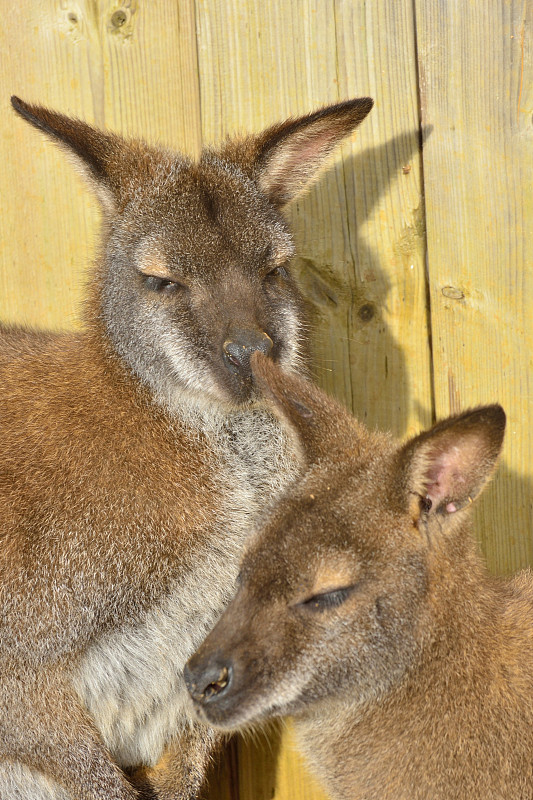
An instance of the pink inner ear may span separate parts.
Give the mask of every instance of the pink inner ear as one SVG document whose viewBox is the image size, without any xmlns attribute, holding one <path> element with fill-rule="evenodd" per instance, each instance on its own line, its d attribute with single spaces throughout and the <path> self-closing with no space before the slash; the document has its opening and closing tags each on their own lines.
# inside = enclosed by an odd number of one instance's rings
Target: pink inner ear
<svg viewBox="0 0 533 800">
<path fill-rule="evenodd" d="M 289 194 L 298 193 L 319 169 L 324 159 L 333 148 L 340 138 L 336 130 L 327 127 L 323 130 L 307 131 L 290 141 L 275 152 L 269 165 L 261 180 L 267 191 L 278 191 L 283 195 L 289 188 Z"/>
<path fill-rule="evenodd" d="M 326 130 L 321 133 L 315 133 L 306 144 L 300 146 L 296 145 L 287 155 L 287 167 L 294 169 L 298 169 L 301 164 L 313 163 L 317 158 L 322 159 L 337 140 L 338 136 L 330 130 Z"/>
<path fill-rule="evenodd" d="M 459 448 L 453 447 L 446 451 L 430 455 L 430 464 L 426 473 L 426 492 L 434 507 L 438 507 L 446 498 L 450 500 L 445 509 L 451 514 L 457 510 L 456 502 L 466 489 L 466 479 L 462 469 L 463 454 Z"/>
<path fill-rule="evenodd" d="M 478 496 L 494 469 L 502 444 L 505 422 L 505 416 L 501 407 L 495 405 L 478 408 L 440 422 L 431 429 L 413 440 L 414 450 L 412 457 L 412 487 L 419 496 L 427 497 L 427 501 L 422 503 L 422 509 L 440 509 L 452 514 L 463 508 Z"/>
</svg>

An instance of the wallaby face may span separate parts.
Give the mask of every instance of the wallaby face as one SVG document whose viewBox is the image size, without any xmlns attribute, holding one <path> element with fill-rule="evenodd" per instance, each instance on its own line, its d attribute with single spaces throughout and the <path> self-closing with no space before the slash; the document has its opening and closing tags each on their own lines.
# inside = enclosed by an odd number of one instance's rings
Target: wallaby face
<svg viewBox="0 0 533 800">
<path fill-rule="evenodd" d="M 307 185 L 333 147 L 365 117 L 373 105 L 368 98 L 348 102 L 271 128 L 257 137 L 227 144 L 221 152 L 205 151 L 197 164 L 178 155 L 95 130 L 84 124 L 44 109 L 31 107 L 14 97 L 13 106 L 28 121 L 48 134 L 72 155 L 100 197 L 107 220 L 99 304 L 108 335 L 117 352 L 158 397 L 171 404 L 184 390 L 198 400 L 237 403 L 249 398 L 251 391 L 250 353 L 258 349 L 291 370 L 300 366 L 304 349 L 301 331 L 301 298 L 287 267 L 295 248 L 280 209 Z"/>
<path fill-rule="evenodd" d="M 185 667 L 185 678 L 199 718 L 223 730 L 237 730 L 273 716 L 294 715 L 298 744 L 334 798 L 409 800 L 425 798 L 528 798 L 533 790 L 531 710 L 527 699 L 533 689 L 533 582 L 530 575 L 520 576 L 516 583 L 498 584 L 484 572 L 468 528 L 469 509 L 493 472 L 503 441 L 505 414 L 499 405 L 482 407 L 445 420 L 402 445 L 384 434 L 370 433 L 322 392 L 297 376 L 286 376 L 258 355 L 251 359 L 256 381 L 298 431 L 309 468 L 268 517 L 265 525 L 246 543 L 236 595 L 211 633 Z M 497 741 L 499 758 L 490 760 Z"/>
<path fill-rule="evenodd" d="M 394 542 L 383 538 L 383 512 L 374 496 L 376 487 L 385 486 L 388 476 L 383 464 L 367 464 L 365 478 L 347 470 L 333 470 L 326 488 L 320 475 L 310 477 L 291 495 L 290 508 L 274 513 L 260 535 L 248 544 L 240 572 L 237 596 L 185 671 L 200 716 L 215 727 L 234 729 L 277 715 L 298 715 L 322 699 L 333 696 L 363 705 L 399 679 L 417 657 L 419 628 L 425 619 L 424 598 L 428 587 L 423 548 L 407 512 L 403 520 L 390 514 L 389 531 L 394 531 Z M 229 686 L 217 693 L 220 678 Z"/>
<path fill-rule="evenodd" d="M 281 216 L 251 180 L 210 153 L 197 164 L 177 163 L 164 165 L 169 176 L 163 183 L 162 166 L 155 160 L 153 183 L 139 187 L 139 193 L 113 222 L 106 253 L 107 270 L 102 301 L 104 319 L 117 350 L 134 370 L 160 394 L 166 390 L 170 398 L 180 390 L 220 402 L 238 403 L 250 397 L 251 375 L 248 365 L 249 353 L 258 348 L 288 368 L 300 367 L 303 345 L 300 322 L 301 304 L 298 290 L 287 268 L 293 252 L 292 239 Z M 131 346 L 123 331 L 134 331 L 135 349 Z"/>
<path fill-rule="evenodd" d="M 197 161 L 101 130 L 13 97 L 14 110 L 61 146 L 90 182 L 103 209 L 103 241 L 84 312 L 85 331 L 55 335 L 0 327 L 0 454 L 0 797 L 34 800 L 125 800 L 141 796 L 172 800 L 196 797 L 218 736 L 195 723 L 183 677 L 184 663 L 216 622 L 233 590 L 244 542 L 263 510 L 295 479 L 301 468 L 301 448 L 281 416 L 269 406 L 251 372 L 251 357 L 257 350 L 287 373 L 300 370 L 305 353 L 300 296 L 288 267 L 294 244 L 280 211 L 310 183 L 329 153 L 369 112 L 373 102 L 365 98 L 337 104 L 203 153 Z"/>
</svg>

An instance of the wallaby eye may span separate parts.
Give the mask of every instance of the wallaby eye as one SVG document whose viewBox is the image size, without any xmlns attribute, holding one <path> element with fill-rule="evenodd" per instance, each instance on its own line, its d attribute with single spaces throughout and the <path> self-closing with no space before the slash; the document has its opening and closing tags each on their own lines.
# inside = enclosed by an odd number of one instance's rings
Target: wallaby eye
<svg viewBox="0 0 533 800">
<path fill-rule="evenodd" d="M 273 281 L 280 278 L 285 279 L 289 277 L 288 269 L 283 265 L 275 267 L 266 273 L 264 280 L 268 282 Z"/>
<path fill-rule="evenodd" d="M 314 595 L 299 603 L 298 606 L 314 612 L 319 612 L 338 607 L 344 603 L 355 587 L 353 585 L 341 588 L 335 590 Z"/>
<path fill-rule="evenodd" d="M 165 294 L 170 294 L 182 291 L 186 288 L 184 285 L 176 281 L 156 276 L 147 275 L 145 278 L 145 284 L 147 288 L 155 292 Z"/>
</svg>

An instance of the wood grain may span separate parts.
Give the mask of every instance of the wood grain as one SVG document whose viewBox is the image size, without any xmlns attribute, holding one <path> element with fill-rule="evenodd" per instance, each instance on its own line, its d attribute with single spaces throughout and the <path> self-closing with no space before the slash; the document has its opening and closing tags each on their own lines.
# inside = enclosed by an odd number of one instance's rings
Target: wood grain
<svg viewBox="0 0 533 800">
<path fill-rule="evenodd" d="M 479 512 L 477 528 L 491 568 L 499 572 L 510 572 L 533 562 L 532 508 L 533 399 L 531 377 L 533 345 L 533 194 L 532 114 L 533 98 L 532 7 L 526 3 L 490 0 L 483 4 L 483 11 L 467 0 L 447 4 L 429 0 L 417 3 L 417 24 L 422 120 L 435 128 L 424 149 L 424 166 L 436 408 L 439 416 L 476 404 L 500 401 L 509 415 L 503 465 Z"/>
</svg>

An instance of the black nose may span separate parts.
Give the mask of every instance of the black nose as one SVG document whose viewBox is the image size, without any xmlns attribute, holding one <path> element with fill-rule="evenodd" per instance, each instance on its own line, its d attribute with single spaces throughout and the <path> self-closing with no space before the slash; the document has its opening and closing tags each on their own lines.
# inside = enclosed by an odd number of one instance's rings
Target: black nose
<svg viewBox="0 0 533 800">
<path fill-rule="evenodd" d="M 187 688 L 194 701 L 203 705 L 216 701 L 225 693 L 229 690 L 232 681 L 233 671 L 230 664 L 226 665 L 221 663 L 213 662 L 203 666 L 194 667 L 194 657 L 185 665 L 184 672 L 184 677 Z"/>
<path fill-rule="evenodd" d="M 240 329 L 230 331 L 226 340 L 223 345 L 225 361 L 227 366 L 230 371 L 249 377 L 251 376 L 250 359 L 253 352 L 259 351 L 268 356 L 273 347 L 273 340 L 264 332 L 254 330 Z"/>
</svg>

